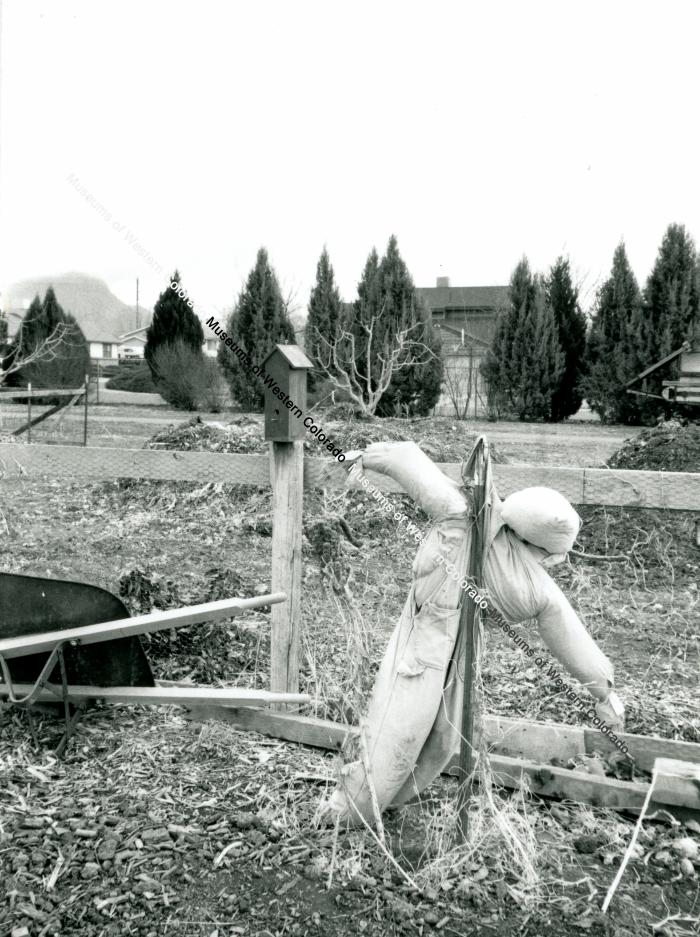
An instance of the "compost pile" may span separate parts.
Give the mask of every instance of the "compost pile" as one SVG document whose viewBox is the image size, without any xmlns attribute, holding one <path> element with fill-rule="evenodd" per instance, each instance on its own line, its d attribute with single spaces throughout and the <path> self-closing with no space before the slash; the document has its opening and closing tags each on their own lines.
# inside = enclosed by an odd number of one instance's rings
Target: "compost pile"
<svg viewBox="0 0 700 937">
<path fill-rule="evenodd" d="M 263 614 L 270 609 L 268 605 L 228 623 L 206 623 L 140 636 L 158 678 L 198 681 L 208 683 L 235 677 L 238 681 L 258 687 L 258 659 L 262 656 L 269 661 L 269 632 Z M 122 574 L 119 581 L 119 594 L 132 616 L 235 597 L 252 597 L 267 589 L 265 585 L 248 582 L 231 569 L 212 568 L 205 572 L 198 592 L 191 593 L 174 581 L 150 572 L 136 568 Z M 246 681 L 240 681 L 245 673 Z"/>
<path fill-rule="evenodd" d="M 171 426 L 153 436 L 143 448 L 189 451 L 201 450 L 230 453 L 261 453 L 266 451 L 265 443 L 262 437 L 261 426 L 257 421 L 246 417 L 240 417 L 225 425 L 221 424 L 213 425 L 204 423 L 198 415 L 186 423 Z"/>
<path fill-rule="evenodd" d="M 608 467 L 619 469 L 667 471 L 680 472 L 700 472 L 700 424 L 671 419 L 645 430 L 637 436 L 625 441 L 622 446 L 608 461 Z"/>
<path fill-rule="evenodd" d="M 479 434 L 466 432 L 463 423 L 454 423 L 445 419 L 423 418 L 408 422 L 403 419 L 335 420 L 318 418 L 316 422 L 321 424 L 343 448 L 345 452 L 364 448 L 371 443 L 387 441 L 414 441 L 434 462 L 458 462 L 467 458 Z M 496 463 L 506 463 L 506 459 L 491 445 L 491 458 Z M 328 416 L 334 415 L 332 410 Z"/>
<path fill-rule="evenodd" d="M 359 420 L 345 414 L 338 406 L 327 412 L 313 415 L 314 423 L 345 452 L 364 448 L 372 442 L 414 440 L 435 462 L 459 462 L 466 458 L 477 438 L 477 434 L 464 432 L 464 424 L 456 424 L 444 419 L 418 419 L 411 421 L 375 418 Z M 236 417 L 227 424 L 206 424 L 197 416 L 187 422 L 171 426 L 154 435 L 143 448 L 191 451 L 199 450 L 234 453 L 262 453 L 267 451 L 262 421 L 246 416 Z M 329 457 L 325 448 L 310 434 L 303 440 L 305 449 L 311 457 Z M 493 462 L 502 463 L 508 461 L 491 445 L 491 454 Z"/>
</svg>

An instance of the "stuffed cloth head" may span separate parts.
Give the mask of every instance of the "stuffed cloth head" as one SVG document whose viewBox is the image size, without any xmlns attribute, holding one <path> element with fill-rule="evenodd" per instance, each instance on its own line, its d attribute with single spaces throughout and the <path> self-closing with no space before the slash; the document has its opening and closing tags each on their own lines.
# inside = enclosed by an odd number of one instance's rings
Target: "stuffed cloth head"
<svg viewBox="0 0 700 937">
<path fill-rule="evenodd" d="M 511 494 L 504 500 L 501 510 L 501 518 L 516 534 L 519 538 L 545 550 L 550 554 L 565 554 L 572 548 L 580 528 L 580 518 L 566 498 L 558 492 L 550 488 L 542 487 L 531 487 Z"/>
</svg>

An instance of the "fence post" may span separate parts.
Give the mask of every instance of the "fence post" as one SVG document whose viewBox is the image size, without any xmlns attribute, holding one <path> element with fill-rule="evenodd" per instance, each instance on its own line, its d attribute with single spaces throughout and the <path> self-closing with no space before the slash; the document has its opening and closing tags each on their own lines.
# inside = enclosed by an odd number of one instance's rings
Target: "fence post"
<svg viewBox="0 0 700 937">
<path fill-rule="evenodd" d="M 84 400 L 84 421 L 83 444 L 86 448 L 87 444 L 88 424 L 88 403 L 89 381 L 89 373 L 85 375 Z"/>
<path fill-rule="evenodd" d="M 31 425 L 32 421 L 31 408 L 32 410 L 31 403 L 32 399 L 31 394 L 32 386 L 31 382 L 28 382 L 27 389 L 28 393 L 27 402 L 28 411 L 27 416 L 27 443 L 29 444 L 31 441 Z"/>
<path fill-rule="evenodd" d="M 271 592 L 284 592 L 287 596 L 287 602 L 271 606 L 271 680 L 270 689 L 274 692 L 299 692 L 299 641 L 301 610 L 301 575 L 303 487 L 303 441 L 283 442 L 271 441 L 271 475 L 273 508 Z"/>
</svg>

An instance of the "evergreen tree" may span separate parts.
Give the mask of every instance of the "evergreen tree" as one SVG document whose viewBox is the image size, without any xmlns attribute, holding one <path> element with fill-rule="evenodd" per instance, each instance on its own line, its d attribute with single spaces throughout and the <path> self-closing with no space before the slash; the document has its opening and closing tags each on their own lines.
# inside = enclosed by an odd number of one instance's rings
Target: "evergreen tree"
<svg viewBox="0 0 700 937">
<path fill-rule="evenodd" d="M 177 290 L 181 283 L 180 274 L 176 269 L 170 282 L 176 285 L 174 289 L 170 284 L 160 295 L 155 304 L 152 320 L 147 330 L 144 355 L 155 381 L 157 376 L 154 370 L 153 360 L 155 352 L 162 345 L 174 343 L 179 340 L 201 354 L 204 337 L 201 323 L 186 298 L 178 294 Z"/>
<path fill-rule="evenodd" d="M 49 286 L 43 302 L 36 295 L 23 319 L 21 327 L 10 347 L 2 369 L 8 369 L 17 362 L 21 363 L 42 347 L 46 340 L 60 335 L 60 341 L 52 347 L 50 353 L 31 361 L 8 374 L 6 381 L 8 387 L 24 387 L 31 381 L 33 388 L 77 388 L 83 385 L 90 366 L 88 343 L 74 317 L 63 310 L 56 298 L 53 287 Z"/>
<path fill-rule="evenodd" d="M 693 240 L 682 225 L 670 224 L 665 233 L 655 263 L 644 290 L 643 301 L 637 312 L 632 326 L 636 337 L 637 351 L 643 369 L 650 366 L 681 346 L 684 340 L 688 339 L 700 323 L 700 288 L 698 258 Z M 646 391 L 652 394 L 660 394 L 663 380 L 676 378 L 678 371 L 677 360 L 647 378 Z M 640 418 L 648 422 L 664 411 L 665 405 L 658 399 L 639 397 Z"/>
<path fill-rule="evenodd" d="M 510 277 L 509 306 L 501 312 L 497 324 L 495 335 L 482 369 L 488 390 L 489 405 L 501 414 L 517 416 L 521 420 L 556 420 L 556 400 L 565 366 L 565 357 L 559 341 L 557 321 L 552 308 L 548 303 L 545 283 L 531 272 L 527 258 L 523 257 Z"/>
<path fill-rule="evenodd" d="M 0 309 L 0 348 L 7 339 L 8 335 L 8 323 L 7 318 L 4 312 Z"/>
<path fill-rule="evenodd" d="M 560 256 L 553 265 L 545 282 L 545 291 L 547 303 L 552 311 L 557 328 L 558 340 L 564 354 L 564 367 L 559 386 L 554 396 L 552 419 L 559 421 L 577 412 L 583 400 L 582 385 L 585 363 L 586 331 L 586 318 L 579 306 L 577 289 L 572 282 L 569 260 Z"/>
<path fill-rule="evenodd" d="M 246 353 L 253 362 L 260 365 L 276 343 L 291 344 L 295 342 L 294 330 L 286 310 L 275 273 L 269 262 L 266 250 L 261 247 L 258 252 L 255 267 L 251 270 L 237 304 L 228 321 L 227 333 Z M 222 342 L 218 350 L 218 359 L 233 396 L 245 410 L 262 410 L 264 402 L 263 386 L 233 351 Z"/>
<path fill-rule="evenodd" d="M 519 369 L 520 377 L 517 404 L 518 417 L 522 420 L 557 421 L 557 399 L 565 369 L 565 356 L 559 342 L 556 316 L 546 297 L 545 285 L 535 277 L 534 286 L 534 298 L 516 335 L 516 346 L 520 354 Z"/>
<path fill-rule="evenodd" d="M 399 251 L 396 237 L 392 234 L 381 262 L 374 248 L 368 257 L 358 288 L 358 298 L 355 302 L 349 328 L 355 338 L 355 358 L 359 372 L 376 388 L 375 377 L 381 371 L 381 359 L 394 347 L 399 332 L 410 329 L 407 335 L 408 344 L 389 385 L 377 408 L 378 415 L 426 415 L 439 399 L 443 370 L 439 340 L 433 329 L 430 314 L 419 301 L 412 278 Z M 372 343 L 369 349 L 366 329 L 372 323 Z"/>
<path fill-rule="evenodd" d="M 521 330 L 536 299 L 536 285 L 527 259 L 524 255 L 512 273 L 509 286 L 509 304 L 499 312 L 493 340 L 481 368 L 482 373 L 488 389 L 489 406 L 497 412 L 514 412 L 518 398 L 520 378 L 520 356 L 516 341 L 516 334 Z"/>
<path fill-rule="evenodd" d="M 637 423 L 639 419 L 639 398 L 625 392 L 625 385 L 645 367 L 639 358 L 634 327 L 638 319 L 641 303 L 639 287 L 628 260 L 624 244 L 620 243 L 615 252 L 610 276 L 600 289 L 586 350 L 587 374 L 584 383 L 586 400 L 603 422 Z"/>
<path fill-rule="evenodd" d="M 311 292 L 308 309 L 309 313 L 306 328 L 306 352 L 311 361 L 327 360 L 329 347 L 336 339 L 342 311 L 342 304 L 339 291 L 335 283 L 334 274 L 325 246 L 317 264 L 316 282 Z M 311 386 L 315 383 L 315 374 L 308 375 Z"/>
</svg>

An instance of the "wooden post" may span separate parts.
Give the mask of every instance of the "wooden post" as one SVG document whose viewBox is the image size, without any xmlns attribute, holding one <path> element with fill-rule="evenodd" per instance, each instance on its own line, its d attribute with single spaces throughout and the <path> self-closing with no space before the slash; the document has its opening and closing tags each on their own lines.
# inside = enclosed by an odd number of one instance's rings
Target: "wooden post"
<svg viewBox="0 0 700 937">
<path fill-rule="evenodd" d="M 99 395 L 100 373 L 100 362 L 101 361 L 97 360 L 96 367 L 96 399 L 95 403 L 99 406 Z"/>
<path fill-rule="evenodd" d="M 31 403 L 32 399 L 31 394 L 32 386 L 31 382 L 28 382 L 27 389 L 29 395 L 27 399 L 28 412 L 27 417 L 27 443 L 31 443 L 31 427 L 32 423 L 31 410 Z"/>
<path fill-rule="evenodd" d="M 301 574 L 303 489 L 303 442 L 273 442 L 271 446 L 271 480 L 273 491 L 272 569 L 271 590 L 287 594 L 287 603 L 273 606 L 271 614 L 271 676 L 270 689 L 274 692 L 297 693 L 299 686 L 299 637 L 301 613 Z"/>
<path fill-rule="evenodd" d="M 461 738 L 459 762 L 459 782 L 457 806 L 458 819 L 457 832 L 462 842 L 466 842 L 468 835 L 468 807 L 472 785 L 469 781 L 473 766 L 474 712 L 475 708 L 474 685 L 480 651 L 479 632 L 480 609 L 475 602 L 465 594 L 462 601 L 460 620 L 460 632 L 464 653 L 464 688 L 461 727 Z M 488 493 L 486 489 L 489 452 L 486 437 L 478 437 L 473 454 L 473 476 L 464 479 L 465 485 L 471 492 L 471 538 L 467 574 L 480 590 L 483 583 L 483 550 L 486 533 L 485 524 Z"/>
<path fill-rule="evenodd" d="M 84 402 L 84 420 L 83 445 L 87 447 L 88 421 L 88 403 L 89 381 L 89 374 L 85 374 Z"/>
</svg>

